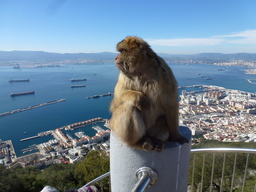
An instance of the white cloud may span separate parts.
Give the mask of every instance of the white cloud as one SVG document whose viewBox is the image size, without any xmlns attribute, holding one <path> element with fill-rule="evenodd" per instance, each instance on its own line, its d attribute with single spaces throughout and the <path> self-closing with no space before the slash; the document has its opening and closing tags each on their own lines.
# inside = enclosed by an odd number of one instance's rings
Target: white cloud
<svg viewBox="0 0 256 192">
<path fill-rule="evenodd" d="M 228 35 L 222 35 L 214 36 L 207 38 L 193 38 L 165 39 L 147 39 L 147 42 L 152 45 L 167 46 L 177 47 L 198 46 L 211 46 L 223 44 L 238 44 L 251 45 L 255 45 L 256 43 L 256 30 L 244 30 L 246 31 L 238 32 Z"/>
<path fill-rule="evenodd" d="M 217 38 L 185 38 L 183 39 L 155 39 L 157 40 L 148 39 L 147 42 L 152 45 L 169 46 L 173 46 L 177 47 L 184 46 L 203 46 L 216 45 L 221 43 L 222 41 L 223 43 L 223 39 Z"/>
<path fill-rule="evenodd" d="M 256 30 L 245 30 L 245 31 L 234 33 L 230 35 L 224 35 L 214 36 L 217 38 L 225 38 L 227 42 L 227 43 L 234 44 L 242 44 L 255 45 L 256 43 Z"/>
</svg>

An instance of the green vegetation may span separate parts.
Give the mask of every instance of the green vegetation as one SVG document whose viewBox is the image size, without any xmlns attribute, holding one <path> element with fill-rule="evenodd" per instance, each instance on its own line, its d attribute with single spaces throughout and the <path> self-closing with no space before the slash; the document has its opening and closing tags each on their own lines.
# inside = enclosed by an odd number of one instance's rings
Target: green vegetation
<svg viewBox="0 0 256 192">
<path fill-rule="evenodd" d="M 236 162 L 235 175 L 233 183 L 233 188 L 231 189 L 234 164 L 236 154 L 234 153 L 199 153 L 191 155 L 190 171 L 189 184 L 192 185 L 193 163 L 194 161 L 194 172 L 193 191 L 197 191 L 201 186 L 201 177 L 203 174 L 203 185 L 202 191 L 210 191 L 211 187 L 212 191 L 217 192 L 221 191 L 221 181 L 223 177 L 222 191 L 231 191 L 237 192 L 242 191 L 244 174 L 245 166 L 246 166 L 247 154 L 237 153 L 237 158 Z M 256 148 L 256 143 L 227 143 L 215 141 L 211 141 L 207 140 L 201 138 L 201 143 L 192 147 L 195 148 L 216 148 L 221 147 L 236 148 Z M 246 181 L 244 191 L 253 191 L 255 184 L 256 176 L 255 172 L 256 168 L 256 154 L 250 154 L 248 168 L 246 176 Z M 214 170 L 213 178 L 212 183 L 212 187 L 211 185 L 212 170 Z M 222 170 L 224 165 L 224 176 Z M 212 163 L 215 157 L 215 164 Z M 203 164 L 205 165 L 204 170 L 203 170 Z M 224 164 L 224 158 L 226 159 Z"/>
<path fill-rule="evenodd" d="M 52 165 L 42 170 L 36 168 L 31 166 L 24 168 L 11 169 L 7 169 L 2 165 L 0 165 L 0 192 L 38 192 L 42 190 L 44 186 L 49 185 L 56 188 L 61 192 L 74 188 L 79 188 L 88 182 L 105 173 L 109 171 L 109 157 L 97 151 L 91 151 L 82 162 L 77 163 L 73 164 L 58 164 Z M 100 191 L 109 191 L 109 178 L 107 178 L 96 186 L 102 190 Z"/>
<path fill-rule="evenodd" d="M 7 169 L 3 166 L 0 166 L 0 192 L 37 192 L 42 190 L 44 186 L 49 185 L 56 188 L 61 192 L 73 188 L 78 188 L 99 176 L 109 171 L 109 157 L 98 151 L 90 151 L 83 161 L 73 164 L 56 164 L 41 170 L 30 166 L 25 168 L 11 169 Z M 192 178 L 193 162 L 195 162 L 195 168 L 193 186 L 193 192 L 200 186 L 201 181 L 203 158 L 205 158 L 205 166 L 203 174 L 204 175 L 203 184 L 203 191 L 206 192 L 211 188 L 210 184 L 211 180 L 213 153 L 203 153 L 199 154 L 192 154 L 191 156 L 189 184 L 192 185 Z M 237 159 L 234 183 L 233 192 L 238 192 L 242 191 L 244 173 L 247 156 L 247 154 L 237 154 Z M 193 145 L 193 148 L 229 147 L 246 148 L 256 148 L 256 143 L 226 143 L 206 140 L 201 138 L 201 142 L 197 145 Z M 256 177 L 256 154 L 250 154 L 245 186 L 245 192 L 249 192 L 254 190 Z M 215 156 L 213 185 L 212 186 L 212 191 L 216 192 L 220 191 L 224 153 L 216 153 Z M 232 179 L 235 153 L 227 153 L 226 155 L 225 172 L 223 182 L 223 191 L 230 191 Z M 96 187 L 102 192 L 110 191 L 109 186 L 110 178 L 106 178 L 96 184 Z"/>
</svg>

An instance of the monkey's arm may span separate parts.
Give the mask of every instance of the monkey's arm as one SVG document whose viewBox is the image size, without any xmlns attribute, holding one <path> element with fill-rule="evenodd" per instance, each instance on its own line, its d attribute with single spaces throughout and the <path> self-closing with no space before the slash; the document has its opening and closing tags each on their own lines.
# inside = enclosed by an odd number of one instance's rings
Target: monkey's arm
<svg viewBox="0 0 256 192">
<path fill-rule="evenodd" d="M 124 103 L 131 106 L 135 107 L 140 110 L 140 111 L 149 109 L 150 105 L 150 103 L 146 96 L 144 96 L 144 94 L 138 91 L 131 90 L 128 90 L 124 91 L 120 94 L 115 94 L 119 96 L 113 99 L 113 105 L 111 105 L 111 111 L 115 110 L 113 109 Z"/>
</svg>

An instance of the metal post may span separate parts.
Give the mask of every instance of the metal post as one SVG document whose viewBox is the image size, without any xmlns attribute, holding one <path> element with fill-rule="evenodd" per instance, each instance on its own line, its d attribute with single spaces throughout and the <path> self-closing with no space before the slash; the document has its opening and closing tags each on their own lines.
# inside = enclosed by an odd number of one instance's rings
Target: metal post
<svg viewBox="0 0 256 192">
<path fill-rule="evenodd" d="M 111 132 L 110 141 L 110 155 L 111 189 L 112 192 L 129 192 L 142 191 L 153 192 L 160 191 L 183 192 L 187 192 L 188 178 L 190 155 L 190 149 L 191 143 L 181 144 L 174 142 L 167 142 L 162 152 L 150 151 L 145 151 L 139 150 L 129 147 L 117 138 L 113 132 Z M 180 126 L 180 133 L 191 141 L 191 132 L 186 126 Z M 145 167 L 150 168 L 157 174 L 157 182 L 153 185 L 150 183 L 155 179 L 146 172 L 152 173 L 152 171 L 146 170 L 145 172 Z"/>
</svg>

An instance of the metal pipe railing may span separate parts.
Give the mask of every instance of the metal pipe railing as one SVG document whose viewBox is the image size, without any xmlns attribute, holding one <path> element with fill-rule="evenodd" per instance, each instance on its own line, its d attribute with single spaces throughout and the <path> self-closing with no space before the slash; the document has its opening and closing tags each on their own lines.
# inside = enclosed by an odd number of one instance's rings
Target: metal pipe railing
<svg viewBox="0 0 256 192">
<path fill-rule="evenodd" d="M 156 183 L 158 178 L 156 173 L 149 167 L 140 167 L 136 172 L 136 176 L 138 180 L 138 181 L 135 186 L 132 192 L 141 192 L 145 191 L 146 188 L 151 186 L 155 184 Z"/>
<path fill-rule="evenodd" d="M 108 172 L 96 178 L 85 185 L 83 186 L 86 187 L 92 185 L 97 182 L 105 178 L 106 177 L 110 176 L 110 172 Z"/>
<path fill-rule="evenodd" d="M 223 183 L 223 178 L 226 160 L 226 153 L 235 153 L 234 161 L 232 178 L 231 183 L 231 190 L 233 187 L 234 183 L 234 179 L 236 170 L 237 156 L 238 153 L 247 153 L 246 163 L 244 172 L 244 176 L 242 188 L 242 191 L 244 191 L 247 170 L 248 168 L 249 154 L 256 154 L 256 149 L 246 148 L 201 148 L 199 149 L 193 149 L 192 148 L 191 153 L 197 154 L 195 153 L 204 153 L 203 158 L 205 158 L 205 153 L 209 153 L 207 152 L 213 153 L 213 159 L 212 164 L 213 162 L 211 177 L 211 186 L 213 180 L 215 160 L 215 154 L 218 153 L 224 153 L 223 160 L 221 180 L 222 180 Z M 138 180 L 138 181 L 132 191 L 133 192 L 143 192 L 148 187 L 155 184 L 157 181 L 157 175 L 151 168 L 147 167 L 142 167 L 136 171 L 136 176 Z M 92 185 L 93 184 L 110 175 L 110 171 L 106 173 L 93 180 L 85 185 L 86 186 Z M 195 156 L 193 157 L 192 166 L 192 187 L 193 189 L 194 178 L 195 160 Z M 202 173 L 204 173 L 204 166 L 203 164 Z M 256 192 L 256 183 L 254 191 Z M 212 191 L 212 185 L 209 190 Z M 204 161 L 203 159 L 203 163 L 204 165 Z"/>
<path fill-rule="evenodd" d="M 198 149 L 192 149 L 191 152 L 193 154 L 192 170 L 192 176 L 191 174 L 192 179 L 191 188 L 193 192 L 195 172 L 195 158 L 197 153 L 203 153 L 203 159 L 201 177 L 201 182 L 199 186 L 199 190 L 202 191 L 204 178 L 205 157 L 206 153 L 211 153 L 213 154 L 211 174 L 210 188 L 210 192 L 213 191 L 212 185 L 214 174 L 215 158 L 215 154 L 218 153 L 224 153 L 223 157 L 222 170 L 220 178 L 220 191 L 223 191 L 223 186 L 225 174 L 226 163 L 226 159 L 227 153 L 235 153 L 233 169 L 231 181 L 230 190 L 233 191 L 237 161 L 237 155 L 238 153 L 242 153 L 247 154 L 247 156 L 244 170 L 244 174 L 242 180 L 242 185 L 241 192 L 245 191 L 245 185 L 248 169 L 248 165 L 250 154 L 256 154 L 256 149 L 246 148 L 202 148 Z M 254 192 L 256 192 L 256 183 L 255 186 Z"/>
</svg>

